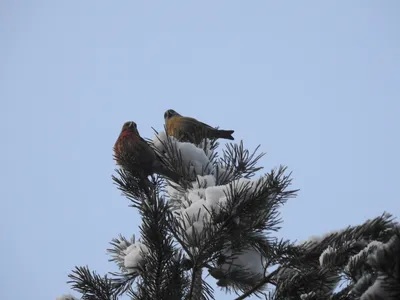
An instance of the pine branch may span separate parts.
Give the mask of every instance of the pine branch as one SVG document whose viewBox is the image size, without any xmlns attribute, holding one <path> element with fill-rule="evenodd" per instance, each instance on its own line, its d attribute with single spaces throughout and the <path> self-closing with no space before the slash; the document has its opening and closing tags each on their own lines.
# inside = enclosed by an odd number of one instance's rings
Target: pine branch
<svg viewBox="0 0 400 300">
<path fill-rule="evenodd" d="M 121 190 L 124 195 L 132 202 L 134 207 L 140 206 L 140 203 L 149 197 L 151 189 L 156 187 L 156 185 L 148 180 L 148 178 L 140 174 L 140 175 L 134 173 L 129 170 L 123 169 L 117 169 L 115 170 L 119 177 L 112 175 L 112 179 L 117 186 L 118 189 Z"/>
<path fill-rule="evenodd" d="M 190 284 L 188 277 L 184 274 L 183 261 L 183 257 L 181 252 L 179 252 L 174 259 L 170 261 L 171 265 L 166 268 L 168 274 L 165 274 L 166 280 L 164 287 L 163 292 L 165 299 L 177 300 L 181 300 L 184 296 L 185 292 Z"/>
<path fill-rule="evenodd" d="M 247 183 L 243 184 L 235 183 L 229 185 L 229 189 L 227 193 L 227 203 L 225 208 L 219 218 L 219 229 L 226 234 L 226 239 L 232 242 L 235 247 L 240 249 L 250 245 L 263 252 L 265 249 L 264 245 L 268 245 L 268 233 L 280 229 L 276 226 L 282 221 L 279 218 L 278 208 L 290 198 L 295 196 L 296 190 L 286 191 L 291 182 L 290 175 L 284 176 L 285 167 L 281 167 L 277 173 L 273 170 L 262 179 L 253 184 Z M 221 215 L 223 220 L 221 223 Z"/>
<path fill-rule="evenodd" d="M 108 260 L 117 264 L 122 273 L 129 273 L 130 271 L 129 269 L 125 267 L 125 263 L 124 261 L 126 253 L 126 251 L 131 245 L 135 244 L 135 236 L 133 235 L 129 240 L 124 237 L 125 236 L 119 235 L 118 239 L 115 238 L 109 243 L 114 247 L 106 250 L 111 256 L 112 258 Z"/>
<path fill-rule="evenodd" d="M 275 238 L 275 239 L 268 241 L 268 243 L 264 245 L 265 250 L 262 250 L 265 256 L 269 258 L 270 265 L 279 265 L 294 266 L 299 264 L 299 261 L 305 252 L 303 248 L 295 245 L 295 243 L 288 240 L 283 239 L 279 240 Z"/>
<path fill-rule="evenodd" d="M 325 297 L 329 296 L 338 282 L 339 282 L 340 278 L 336 273 L 328 268 L 316 268 L 312 266 L 308 268 L 304 267 L 300 269 L 287 268 L 277 279 L 277 284 L 275 292 L 278 298 L 281 297 L 283 298 L 298 297 L 302 294 L 306 294 L 312 292 Z"/>
<path fill-rule="evenodd" d="M 282 221 L 278 218 L 279 214 L 277 209 L 289 199 L 296 196 L 297 190 L 286 190 L 291 183 L 291 174 L 285 175 L 286 167 L 281 166 L 277 171 L 273 170 L 262 178 L 254 183 L 252 182 L 234 182 L 229 184 L 229 188 L 226 194 L 227 200 L 226 206 L 223 210 L 222 214 L 227 216 L 224 222 L 231 225 L 234 218 L 239 218 L 241 223 L 249 229 L 275 231 L 279 229 L 277 226 Z"/>
<path fill-rule="evenodd" d="M 154 299 L 163 299 L 162 290 L 162 286 L 165 282 L 165 267 L 173 257 L 174 253 L 174 248 L 172 244 L 172 240 L 167 231 L 167 214 L 168 208 L 165 204 L 163 198 L 157 198 L 155 194 L 152 203 L 145 203 L 149 205 L 144 205 L 141 213 L 143 222 L 140 229 L 144 244 L 151 250 L 150 254 L 151 256 L 148 262 L 149 266 L 152 271 L 151 274 L 145 274 L 151 278 L 147 284 L 154 285 Z"/>
<path fill-rule="evenodd" d="M 302 260 L 306 264 L 319 265 L 319 259 L 321 255 L 329 246 L 342 252 L 342 255 L 336 255 L 339 260 L 335 263 L 335 267 L 343 269 L 350 256 L 355 254 L 362 250 L 370 241 L 386 241 L 392 235 L 395 224 L 391 215 L 386 213 L 371 220 L 367 220 L 364 224 L 356 226 L 350 226 L 340 231 L 330 233 L 321 238 L 307 241 L 300 245 L 305 251 Z"/>
<path fill-rule="evenodd" d="M 155 195 L 151 203 L 147 202 L 142 208 L 141 214 L 142 216 L 142 224 L 140 228 L 144 244 L 151 250 L 150 255 L 146 263 L 146 269 L 151 271 L 142 276 L 142 277 L 146 276 L 146 289 L 148 290 L 152 285 L 153 295 L 154 299 L 166 299 L 163 290 L 165 289 L 169 290 L 170 284 L 170 279 L 167 274 L 176 272 L 177 265 L 174 261 L 175 250 L 173 244 L 173 240 L 168 231 L 168 220 L 169 208 L 162 197 L 160 198 Z M 184 286 L 177 285 L 177 282 L 175 286 L 177 294 L 183 290 Z M 182 278 L 181 282 L 183 285 L 183 270 L 181 266 L 178 272 Z M 173 265 L 175 272 L 169 268 Z"/>
<path fill-rule="evenodd" d="M 82 300 L 116 300 L 117 298 L 114 294 L 113 286 L 111 280 L 106 276 L 102 277 L 95 273 L 97 272 L 91 272 L 86 265 L 86 267 L 76 267 L 68 276 L 71 280 L 66 283 L 71 284 L 72 288 L 82 294 Z"/>
<path fill-rule="evenodd" d="M 333 290 L 345 270 L 345 267 L 351 257 L 364 249 L 371 240 L 383 241 L 387 240 L 393 232 L 394 225 L 389 214 L 383 214 L 382 216 L 372 220 L 368 220 L 362 225 L 349 227 L 341 231 L 329 234 L 320 239 L 307 242 L 296 246 L 298 252 L 296 257 L 291 263 L 291 267 L 285 270 L 280 276 L 276 278 L 278 284 L 276 289 L 277 293 L 277 298 L 303 295 L 304 299 L 325 299 L 330 295 L 334 297 Z M 352 291 L 353 296 L 345 295 L 339 292 L 335 299 L 353 299 L 354 295 L 359 297 L 376 281 L 376 276 L 371 268 L 358 269 L 363 272 L 362 278 L 355 284 L 350 283 L 346 290 Z"/>
<path fill-rule="evenodd" d="M 156 135 L 156 141 L 149 141 L 150 146 L 151 146 L 158 156 L 163 162 L 169 168 L 179 174 L 181 174 L 183 179 L 179 186 L 175 185 L 176 188 L 180 188 L 184 190 L 191 187 L 191 181 L 195 180 L 197 174 L 194 170 L 193 166 L 190 162 L 186 162 L 183 157 L 182 152 L 178 146 L 183 144 L 179 142 L 173 137 L 167 136 L 164 131 L 162 135 Z M 189 143 L 188 146 L 193 146 L 194 149 L 196 147 Z M 158 147 L 154 144 L 157 143 Z"/>
<path fill-rule="evenodd" d="M 256 172 L 262 169 L 262 167 L 256 167 L 257 162 L 266 154 L 262 153 L 256 155 L 260 145 L 251 153 L 246 149 L 244 149 L 243 142 L 241 140 L 239 145 L 230 143 L 226 145 L 226 150 L 224 149 L 222 153 L 222 156 L 219 161 L 219 164 L 225 168 L 225 174 L 221 176 L 218 174 L 216 174 L 217 182 L 218 185 L 222 185 L 232 181 L 240 178 L 244 178 L 248 179 L 254 176 Z"/>
<path fill-rule="evenodd" d="M 126 292 L 136 278 L 138 274 L 140 275 L 137 284 L 137 289 L 136 296 L 140 295 L 140 299 L 166 299 L 167 295 L 171 296 L 171 281 L 169 276 L 173 274 L 174 278 L 181 277 L 181 284 L 174 283 L 174 293 L 178 295 L 183 292 L 185 280 L 182 267 L 177 271 L 178 264 L 173 260 L 177 252 L 173 244 L 173 240 L 168 230 L 168 221 L 167 217 L 170 210 L 163 197 L 158 196 L 163 188 L 163 181 L 158 177 L 152 181 L 152 185 L 145 184 L 143 181 L 135 181 L 130 171 L 124 170 L 119 172 L 120 178 L 113 178 L 119 188 L 132 202 L 134 207 L 138 209 L 142 219 L 142 224 L 140 227 L 142 242 L 148 250 L 144 256 L 140 265 L 138 265 L 135 272 L 116 274 L 118 276 L 114 280 L 114 284 L 119 294 Z"/>
<path fill-rule="evenodd" d="M 252 288 L 240 296 L 234 299 L 237 300 L 242 300 L 250 296 L 254 293 L 258 291 L 262 286 L 270 282 L 273 278 L 280 270 L 280 268 L 278 268 L 263 278 L 263 280 L 262 280 Z"/>
<path fill-rule="evenodd" d="M 395 226 L 393 235 L 386 243 L 377 245 L 369 254 L 367 258 L 367 263 L 372 269 L 370 273 L 376 274 L 376 278 L 367 289 L 364 288 L 364 293 L 359 287 L 358 292 L 362 294 L 364 298 L 368 299 L 374 297 L 380 296 L 386 299 L 394 300 L 400 298 L 400 230 L 399 226 Z"/>
<path fill-rule="evenodd" d="M 186 233 L 189 227 L 182 227 L 178 222 L 174 222 L 174 228 L 170 231 L 179 233 L 178 235 L 183 237 L 183 240 L 174 235 L 186 249 L 189 245 L 197 247 L 197 261 L 202 261 L 198 266 L 203 266 L 216 257 L 215 253 L 220 252 L 224 240 L 228 240 L 231 236 L 240 241 L 235 234 L 238 232 L 247 237 L 246 241 L 242 243 L 242 248 L 251 245 L 258 247 L 262 243 L 266 243 L 261 232 L 265 229 L 278 230 L 276 226 L 281 221 L 276 219 L 277 213 L 275 207 L 282 204 L 297 191 L 292 191 L 285 194 L 282 190 L 286 189 L 290 183 L 289 176 L 283 176 L 285 168 L 281 167 L 276 174 L 272 171 L 269 178 L 265 181 L 269 184 L 269 194 L 268 196 L 265 189 L 257 195 L 251 195 L 255 203 L 260 202 L 259 199 L 263 198 L 264 202 L 258 203 L 258 206 L 251 203 L 242 206 L 238 205 L 234 209 L 242 214 L 238 215 L 251 224 L 245 228 L 232 228 L 232 218 L 228 219 L 222 226 L 209 226 L 208 222 L 203 220 L 203 234 L 199 236 L 195 232 L 190 239 Z M 220 162 L 227 164 L 230 171 L 237 174 L 230 178 L 238 177 L 242 174 L 247 177 L 251 177 L 257 171 L 261 169 L 255 167 L 256 162 L 264 155 L 255 155 L 258 148 L 251 154 L 246 150 L 243 149 L 243 142 L 240 146 L 232 145 L 224 154 L 225 157 Z M 165 140 L 160 139 L 157 141 L 161 143 L 165 155 L 172 161 L 171 165 L 175 164 L 179 166 L 183 165 L 181 153 L 177 150 L 176 143 L 172 143 L 170 137 Z M 250 187 L 246 186 L 238 193 L 236 198 L 240 199 L 250 192 Z M 232 256 L 238 256 L 243 250 L 236 244 L 236 250 L 232 252 Z M 191 216 L 183 216 L 187 219 L 189 226 L 193 226 L 194 222 L 199 221 L 196 218 L 189 220 Z M 270 196 L 276 201 L 270 201 L 270 205 L 266 205 L 265 200 Z M 260 217 L 260 207 L 266 212 L 264 216 Z M 245 208 L 252 209 L 253 214 L 249 215 Z M 194 252 L 186 250 L 192 258 Z M 243 276 L 241 281 L 245 282 L 248 277 Z M 261 183 L 256 189 L 262 190 Z M 232 216 L 232 213 L 227 213 L 228 218 Z M 235 187 L 231 190 L 238 190 Z M 204 236 L 205 231 L 208 237 Z M 198 186 L 201 186 L 198 181 Z"/>
<path fill-rule="evenodd" d="M 262 287 L 267 283 L 276 286 L 278 285 L 278 280 L 280 280 L 279 273 L 285 273 L 284 271 L 299 264 L 299 261 L 304 254 L 304 250 L 300 247 L 296 246 L 291 242 L 287 240 L 279 240 L 275 239 L 264 244 L 263 247 L 264 248 L 259 250 L 269 259 L 269 265 L 275 265 L 277 264 L 282 265 L 266 276 L 259 282 L 250 289 L 249 289 L 241 296 L 235 300 L 244 299 L 248 297 L 254 293 L 259 292 Z M 275 296 L 271 293 L 270 295 L 271 300 Z"/>
<path fill-rule="evenodd" d="M 120 272 L 111 274 L 114 278 L 102 277 L 84 267 L 77 267 L 70 276 L 72 287 L 83 295 L 83 299 L 116 300 L 117 296 L 127 293 L 134 300 L 174 299 L 196 300 L 213 299 L 213 288 L 202 279 L 203 268 L 207 268 L 210 275 L 217 279 L 217 285 L 226 290 L 243 293 L 236 300 L 244 299 L 252 295 L 261 296 L 268 284 L 275 287 L 274 293 L 264 294 L 266 299 L 288 300 L 367 300 L 384 295 L 386 300 L 400 299 L 400 231 L 389 213 L 358 226 L 350 226 L 339 232 L 332 233 L 318 240 L 313 240 L 297 245 L 287 240 L 274 238 L 273 234 L 280 229 L 281 220 L 279 210 L 290 198 L 295 197 L 298 190 L 290 190 L 291 173 L 286 174 L 286 167 L 280 166 L 256 180 L 251 178 L 263 168 L 256 165 L 265 153 L 258 154 L 259 146 L 252 152 L 244 148 L 242 140 L 239 145 L 227 144 L 220 157 L 217 152 L 218 143 L 216 139 L 207 139 L 204 131 L 192 136 L 181 136 L 184 140 L 198 143 L 179 142 L 163 132 L 157 133 L 149 143 L 162 163 L 171 170 L 183 176 L 182 182 L 177 183 L 168 181 L 160 176 L 146 176 L 133 157 L 117 158 L 121 164 L 112 177 L 114 183 L 138 210 L 142 220 L 140 228 L 141 238 L 135 242 L 135 236 L 129 240 L 121 236 L 111 242 L 112 247 L 109 251 Z M 339 280 L 347 278 L 347 286 L 339 292 L 333 292 Z M 267 269 L 272 266 L 278 268 L 268 274 Z M 166 200 L 165 194 L 169 194 L 169 201 Z"/>
<path fill-rule="evenodd" d="M 241 184 L 235 182 L 228 185 L 227 202 L 225 212 L 226 217 L 224 221 L 213 222 L 212 219 L 218 218 L 216 212 L 205 209 L 212 218 L 199 219 L 200 209 L 196 217 L 187 214 L 173 220 L 173 230 L 183 237 L 182 243 L 184 247 L 195 247 L 196 251 L 188 253 L 197 263 L 197 268 L 215 260 L 224 252 L 225 260 L 233 262 L 236 257 L 244 254 L 250 248 L 261 249 L 268 241 L 265 237 L 265 230 L 277 230 L 276 226 L 279 222 L 277 208 L 289 198 L 294 196 L 295 192 L 286 190 L 290 183 L 290 175 L 284 175 L 285 168 L 281 167 L 276 173 L 274 169 L 264 178 L 253 183 L 249 182 Z M 234 270 L 229 271 L 229 277 L 224 278 L 225 285 L 229 285 L 240 290 L 246 290 L 252 287 L 257 276 L 250 271 L 246 272 L 245 267 L 241 267 L 241 273 Z M 191 230 L 188 236 L 188 230 L 200 221 L 202 225 L 201 234 Z M 239 226 L 235 223 L 235 218 L 240 219 Z M 227 250 L 231 254 L 226 254 Z"/>
<path fill-rule="evenodd" d="M 195 268 L 192 268 L 191 281 L 190 287 L 188 293 L 185 298 L 185 300 L 197 300 L 214 299 L 213 295 L 213 291 L 212 287 L 205 282 L 202 278 L 202 268 L 197 267 L 193 267 Z"/>
</svg>

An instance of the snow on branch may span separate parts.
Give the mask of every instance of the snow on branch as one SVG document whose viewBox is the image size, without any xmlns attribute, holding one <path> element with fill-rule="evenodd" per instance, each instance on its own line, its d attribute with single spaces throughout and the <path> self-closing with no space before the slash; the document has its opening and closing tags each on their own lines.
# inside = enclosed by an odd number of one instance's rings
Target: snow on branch
<svg viewBox="0 0 400 300">
<path fill-rule="evenodd" d="M 396 225 L 391 215 L 386 213 L 359 226 L 351 226 L 298 244 L 285 240 L 278 240 L 273 234 L 280 229 L 281 220 L 279 210 L 289 199 L 295 197 L 298 190 L 290 189 L 291 175 L 283 165 L 255 177 L 257 173 L 263 169 L 256 164 L 265 153 L 258 153 L 258 146 L 253 152 L 245 149 L 242 141 L 238 144 L 227 144 L 221 153 L 217 152 L 218 143 L 214 140 L 204 139 L 198 144 L 179 141 L 162 131 L 156 133 L 148 142 L 163 164 L 181 178 L 173 182 L 156 175 L 144 177 L 138 169 L 139 163 L 135 162 L 127 163 L 125 168 L 117 170 L 118 177 L 112 177 L 116 185 L 138 210 L 142 220 L 140 228 L 140 239 L 120 237 L 111 241 L 112 248 L 107 250 L 119 269 L 119 273 L 110 273 L 114 278 L 102 277 L 92 272 L 86 267 L 77 268 L 70 276 L 73 288 L 82 293 L 84 299 L 114 299 L 125 292 L 134 300 L 161 299 L 181 300 L 213 299 L 213 288 L 202 278 L 202 269 L 207 268 L 210 275 L 217 280 L 217 285 L 225 290 L 243 294 L 236 299 L 244 299 L 252 294 L 261 295 L 268 284 L 276 286 L 267 299 L 350 300 L 365 300 L 384 295 L 388 300 L 397 299 L 400 294 L 400 244 L 399 235 L 394 229 Z M 348 279 L 348 285 L 339 292 L 334 292 L 343 278 Z"/>
<path fill-rule="evenodd" d="M 139 273 L 144 260 L 144 256 L 149 253 L 149 249 L 145 245 L 139 241 L 135 241 L 135 236 L 132 236 L 130 240 L 128 240 L 121 235 L 118 239 L 113 239 L 111 244 L 114 248 L 108 249 L 108 251 L 112 258 L 108 261 L 114 261 L 118 266 L 122 273 L 128 274 Z"/>
</svg>

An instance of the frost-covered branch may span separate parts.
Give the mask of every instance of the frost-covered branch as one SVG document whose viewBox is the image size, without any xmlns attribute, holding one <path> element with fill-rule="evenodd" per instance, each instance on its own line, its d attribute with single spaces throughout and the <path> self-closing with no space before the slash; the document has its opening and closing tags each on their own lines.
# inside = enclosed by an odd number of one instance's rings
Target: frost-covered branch
<svg viewBox="0 0 400 300">
<path fill-rule="evenodd" d="M 222 156 L 219 161 L 219 164 L 223 166 L 229 172 L 225 172 L 225 176 L 216 176 L 218 184 L 225 184 L 231 181 L 236 180 L 240 178 L 244 178 L 248 179 L 254 176 L 256 172 L 262 169 L 262 167 L 258 167 L 257 162 L 266 154 L 264 153 L 256 154 L 260 146 L 257 147 L 251 154 L 248 150 L 244 148 L 243 141 L 240 141 L 240 145 L 229 143 L 226 149 L 223 149 Z"/>
<path fill-rule="evenodd" d="M 169 166 L 176 171 L 186 174 L 188 179 L 187 185 L 178 187 L 172 186 L 166 188 L 175 212 L 171 220 L 174 232 L 178 233 L 178 239 L 191 258 L 196 261 L 194 267 L 199 268 L 210 264 L 214 265 L 224 273 L 224 278 L 219 281 L 220 285 L 226 287 L 231 286 L 235 289 L 243 290 L 247 289 L 264 277 L 266 261 L 265 257 L 267 245 L 269 241 L 268 235 L 279 228 L 278 208 L 290 198 L 295 196 L 296 190 L 287 190 L 291 182 L 290 174 L 285 174 L 286 168 L 281 167 L 266 174 L 259 179 L 251 180 L 255 172 L 262 169 L 255 164 L 264 154 L 251 153 L 244 149 L 242 141 L 239 145 L 228 145 L 221 159 L 217 157 L 211 144 L 210 148 L 204 147 L 208 143 L 198 147 L 189 143 L 182 143 L 160 132 L 153 139 L 153 145 L 160 156 L 164 156 L 164 161 L 170 161 Z M 222 184 L 225 179 L 227 184 Z"/>
<path fill-rule="evenodd" d="M 397 223 L 393 222 L 391 214 L 384 213 L 383 215 L 371 220 L 367 220 L 364 224 L 356 226 L 350 226 L 340 231 L 332 232 L 321 237 L 311 239 L 296 246 L 299 251 L 296 259 L 292 261 L 291 266 L 283 268 L 276 278 L 277 284 L 273 299 L 280 299 L 280 297 L 298 297 L 302 296 L 306 299 L 346 299 L 368 299 L 364 294 L 368 288 L 377 283 L 378 273 L 368 261 L 373 254 L 382 249 L 382 245 L 393 237 Z M 347 280 L 347 287 L 337 290 L 338 282 Z M 395 288 L 392 282 L 391 287 Z"/>
<path fill-rule="evenodd" d="M 186 279 L 184 275 L 184 269 L 180 267 L 181 255 L 179 250 L 175 248 L 173 238 L 169 230 L 169 226 L 167 217 L 169 213 L 169 207 L 166 202 L 164 197 L 160 196 L 158 190 L 152 189 L 152 193 L 147 199 L 142 199 L 141 203 L 135 200 L 134 205 L 138 209 L 142 219 L 142 224 L 140 227 L 141 238 L 140 245 L 132 240 L 129 245 L 126 239 L 113 242 L 114 250 L 109 250 L 113 255 L 113 259 L 117 261 L 122 272 L 119 276 L 118 281 L 114 281 L 119 293 L 126 292 L 128 287 L 131 286 L 134 280 L 138 278 L 137 287 L 137 294 L 140 296 L 133 296 L 133 299 L 180 299 L 186 284 Z M 130 186 L 126 184 L 120 184 L 130 181 L 123 173 L 119 182 L 121 189 L 128 195 Z"/>
<path fill-rule="evenodd" d="M 119 267 L 119 272 L 110 273 L 110 278 L 91 273 L 87 267 L 79 267 L 70 275 L 72 287 L 83 294 L 83 299 L 116 299 L 118 295 L 127 294 L 135 300 L 157 299 L 188 300 L 213 299 L 213 289 L 202 277 L 206 272 L 217 280 L 217 285 L 227 291 L 236 293 L 239 300 L 254 295 L 265 295 L 266 299 L 277 300 L 366 300 L 383 295 L 389 300 L 400 298 L 400 237 L 398 225 L 388 213 L 357 226 L 353 226 L 296 244 L 288 240 L 275 238 L 282 220 L 278 211 L 289 199 L 295 197 L 298 190 L 290 189 L 292 178 L 284 165 L 262 174 L 258 162 L 265 153 L 258 153 L 258 147 L 253 151 L 246 150 L 241 140 L 239 144 L 229 144 L 218 154 L 216 140 L 204 139 L 198 144 L 182 142 L 161 132 L 156 132 L 155 136 L 147 141 L 163 165 L 182 179 L 173 182 L 157 175 L 145 176 L 140 167 L 140 162 L 128 159 L 112 178 L 117 187 L 130 201 L 132 206 L 137 209 L 141 217 L 140 238 L 119 236 L 111 241 L 110 258 Z M 344 281 L 346 286 L 339 288 L 339 284 Z"/>
</svg>

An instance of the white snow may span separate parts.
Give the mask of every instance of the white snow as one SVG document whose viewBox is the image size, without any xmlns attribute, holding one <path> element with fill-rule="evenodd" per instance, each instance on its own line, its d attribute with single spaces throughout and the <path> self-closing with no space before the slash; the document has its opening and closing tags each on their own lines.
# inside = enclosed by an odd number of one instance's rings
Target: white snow
<svg viewBox="0 0 400 300">
<path fill-rule="evenodd" d="M 382 258 L 383 257 L 379 254 L 382 254 L 382 251 L 388 250 L 395 244 L 393 243 L 397 243 L 397 236 L 394 236 L 385 243 L 376 242 L 375 246 L 376 246 L 370 254 L 370 258 L 371 258 L 376 261 L 380 261 Z"/>
<path fill-rule="evenodd" d="M 163 142 L 164 143 L 166 142 L 168 137 L 167 136 L 165 132 L 166 131 L 160 131 L 152 137 L 152 141 L 155 148 L 156 148 L 162 153 L 164 150 Z"/>
<path fill-rule="evenodd" d="M 364 292 L 360 298 L 360 300 L 364 300 L 375 299 L 378 295 L 381 299 L 385 299 L 389 300 L 392 299 L 389 294 L 385 289 L 383 285 L 383 281 L 381 277 L 379 275 L 378 277 L 372 285 Z"/>
<path fill-rule="evenodd" d="M 225 207 L 226 201 L 226 196 L 225 194 L 227 190 L 227 186 L 223 185 L 225 186 L 218 186 L 210 187 L 205 190 L 205 201 L 209 206 L 214 208 L 218 214 L 220 206 L 219 208 L 221 199 L 225 198 L 222 202 Z"/>
<path fill-rule="evenodd" d="M 210 211 L 217 213 L 226 206 L 227 200 L 232 189 L 237 191 L 245 188 L 249 189 L 247 197 L 261 187 L 266 178 L 262 177 L 257 179 L 239 179 L 222 186 L 216 186 L 216 180 L 215 176 L 222 177 L 229 171 L 219 164 L 216 168 L 211 164 L 210 159 L 213 153 L 208 142 L 206 153 L 203 151 L 205 141 L 198 147 L 191 143 L 179 142 L 173 137 L 168 137 L 164 131 L 161 131 L 152 138 L 153 144 L 161 154 L 165 152 L 164 146 L 161 141 L 166 144 L 171 143 L 174 148 L 180 152 L 184 169 L 190 168 L 190 171 L 194 171 L 197 176 L 196 180 L 192 182 L 192 188 L 184 192 L 178 191 L 169 185 L 167 187 L 167 193 L 174 203 L 176 218 L 180 221 L 182 226 L 185 230 L 186 237 L 189 244 L 189 248 L 194 250 L 198 246 L 193 237 L 195 234 L 200 239 L 205 238 L 204 234 L 208 233 L 206 229 L 210 226 Z M 261 254 L 257 251 L 253 249 L 249 249 L 234 259 L 234 261 L 221 266 L 225 271 L 245 268 L 252 272 L 255 276 L 255 280 L 261 279 L 264 275 L 264 262 Z M 131 254 L 127 254 L 125 266 L 135 268 L 139 263 L 141 257 L 137 248 L 131 248 Z M 240 218 L 236 218 L 235 222 L 240 222 Z M 242 199 L 239 201 L 244 201 L 248 199 Z"/>
<path fill-rule="evenodd" d="M 179 143 L 178 141 L 177 146 L 178 151 L 180 151 L 182 158 L 182 163 L 184 167 L 190 166 L 190 172 L 194 171 L 197 175 L 198 174 L 202 175 L 204 173 L 209 175 L 212 171 L 212 166 L 208 158 L 202 149 L 198 148 L 190 143 Z"/>
<path fill-rule="evenodd" d="M 311 299 L 316 296 L 315 292 L 311 291 L 313 292 L 311 292 L 304 294 L 300 295 L 300 299 L 303 300 Z"/>
<path fill-rule="evenodd" d="M 124 260 L 124 266 L 129 270 L 135 271 L 142 262 L 143 260 L 143 256 L 148 253 L 148 249 L 145 245 L 138 241 L 135 242 L 135 243 L 131 245 L 124 251 L 125 255 Z"/>
<path fill-rule="evenodd" d="M 216 178 L 221 179 L 225 182 L 227 182 L 231 181 L 231 177 L 232 175 L 228 168 L 227 168 L 220 164 L 216 165 L 214 171 L 213 175 L 214 174 Z"/>
<path fill-rule="evenodd" d="M 262 279 L 265 275 L 265 260 L 261 254 L 256 250 L 252 248 L 248 249 L 231 261 L 218 267 L 223 271 L 228 273 L 237 270 L 242 270 L 244 269 L 249 272 L 253 273 L 253 278 L 257 281 Z M 233 253 L 229 250 L 227 250 L 222 253 L 229 257 Z"/>
<path fill-rule="evenodd" d="M 188 240 L 192 240 L 194 231 L 192 227 L 195 226 L 197 234 L 202 234 L 205 227 L 205 222 L 210 222 L 211 219 L 210 212 L 214 211 L 217 215 L 222 208 L 226 206 L 227 200 L 231 189 L 230 184 L 219 186 L 215 186 L 215 178 L 211 175 L 207 175 L 203 176 L 197 176 L 199 184 L 197 182 L 193 184 L 193 188 L 184 193 L 180 193 L 173 189 L 167 189 L 171 193 L 169 197 L 174 197 L 181 203 L 181 207 L 176 210 L 178 219 L 181 220 L 183 228 L 186 228 L 186 232 Z M 234 191 L 246 187 L 249 189 L 248 196 L 259 188 L 261 183 L 266 179 L 264 178 L 260 178 L 256 179 L 239 179 L 233 182 Z M 207 188 L 203 188 L 206 182 Z M 245 201 L 247 199 L 241 199 L 241 201 Z M 238 223 L 239 219 L 236 220 Z"/>
<path fill-rule="evenodd" d="M 377 241 L 372 241 L 363 249 L 358 253 L 349 258 L 348 262 L 344 269 L 345 271 L 350 272 L 351 266 L 355 264 L 355 262 L 362 258 L 366 259 L 368 255 L 378 248 L 383 246 L 383 244 L 381 242 Z"/>
<path fill-rule="evenodd" d="M 209 160 L 213 156 L 215 151 L 212 151 L 211 148 L 211 140 L 207 139 L 205 139 L 199 144 L 199 148 L 205 150 L 205 153 Z"/>
<path fill-rule="evenodd" d="M 121 271 L 126 272 L 125 263 L 126 249 L 133 244 L 135 244 L 135 235 L 131 235 L 130 239 L 126 239 L 122 236 L 121 235 L 113 242 L 118 246 L 112 250 L 116 250 L 114 251 L 107 251 L 110 253 L 108 253 L 112 258 L 113 261 L 114 259 L 121 270 Z"/>
<path fill-rule="evenodd" d="M 197 181 L 199 182 L 194 182 L 193 184 L 193 188 L 204 188 L 208 187 L 215 186 L 216 182 L 216 180 L 214 176 L 212 175 L 208 175 L 202 176 L 198 175 L 197 177 Z"/>
<path fill-rule="evenodd" d="M 386 299 L 391 300 L 395 298 L 391 297 L 385 286 L 383 285 L 384 277 L 383 275 L 378 273 L 379 274 L 375 281 L 364 293 L 360 298 L 360 300 L 364 300 L 376 298 L 379 296 L 382 299 Z M 365 248 L 359 253 L 351 258 L 352 261 L 362 256 L 364 256 L 367 261 L 371 258 L 375 260 L 379 260 L 379 253 L 384 249 L 389 246 L 394 239 L 393 238 L 385 244 L 378 241 L 373 241 Z M 348 268 L 349 264 L 345 267 Z"/>
<path fill-rule="evenodd" d="M 321 254 L 319 258 L 320 266 L 322 266 L 323 267 L 328 259 L 330 258 L 327 258 L 331 255 L 335 255 L 336 254 L 336 250 L 333 247 L 329 246 L 321 253 Z"/>
<path fill-rule="evenodd" d="M 164 131 L 162 131 L 152 137 L 153 145 L 162 153 L 165 149 L 163 143 L 168 144 L 168 138 L 176 151 L 180 152 L 182 159 L 182 165 L 184 169 L 189 168 L 190 172 L 194 171 L 197 175 L 208 174 L 212 174 L 213 168 L 208 157 L 203 149 L 197 147 L 193 144 L 188 142 L 180 142 L 173 137 L 168 137 Z"/>
<path fill-rule="evenodd" d="M 185 198 L 186 193 L 181 191 L 176 190 L 173 186 L 169 185 L 167 185 L 166 188 L 166 192 L 169 197 L 169 201 L 173 201 L 174 203 L 177 201 L 183 201 L 181 200 Z M 179 202 L 177 205 L 180 206 Z"/>
<path fill-rule="evenodd" d="M 181 210 L 182 215 L 187 215 L 190 217 L 188 218 L 199 220 L 205 218 L 203 217 L 208 217 L 208 213 L 206 209 L 210 209 L 206 202 L 197 195 L 193 193 L 189 193 L 189 200 L 192 202 L 190 206 Z"/>
</svg>

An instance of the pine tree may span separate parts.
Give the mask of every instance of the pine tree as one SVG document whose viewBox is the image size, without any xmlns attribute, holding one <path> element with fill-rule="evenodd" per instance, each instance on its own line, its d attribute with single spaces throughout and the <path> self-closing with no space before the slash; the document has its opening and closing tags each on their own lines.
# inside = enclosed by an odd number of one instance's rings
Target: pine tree
<svg viewBox="0 0 400 300">
<path fill-rule="evenodd" d="M 298 190 L 290 189 L 292 178 L 286 167 L 281 166 L 257 177 L 263 169 L 256 164 L 265 153 L 258 153 L 258 146 L 252 153 L 244 147 L 243 142 L 227 144 L 220 154 L 216 153 L 219 145 L 215 140 L 204 139 L 199 145 L 180 142 L 161 131 L 148 141 L 168 168 L 182 175 L 181 182 L 172 182 L 156 175 L 144 179 L 135 162 L 131 161 L 112 176 L 113 181 L 139 213 L 142 219 L 139 239 L 120 236 L 112 240 L 109 254 L 118 267 L 120 272 L 101 276 L 85 267 L 76 267 L 69 276 L 72 288 L 82 294 L 82 299 L 113 300 L 126 293 L 134 300 L 158 299 L 179 300 L 214 299 L 213 294 L 214 289 L 204 280 L 207 275 L 214 277 L 219 287 L 235 294 L 232 299 L 244 299 L 255 295 L 263 299 L 289 300 L 400 299 L 400 227 L 387 212 L 358 226 L 349 226 L 341 231 L 329 233 L 322 237 L 299 243 L 275 237 L 281 223 L 279 208 L 296 195 Z M 74 299 L 67 295 L 59 299 Z"/>
</svg>

